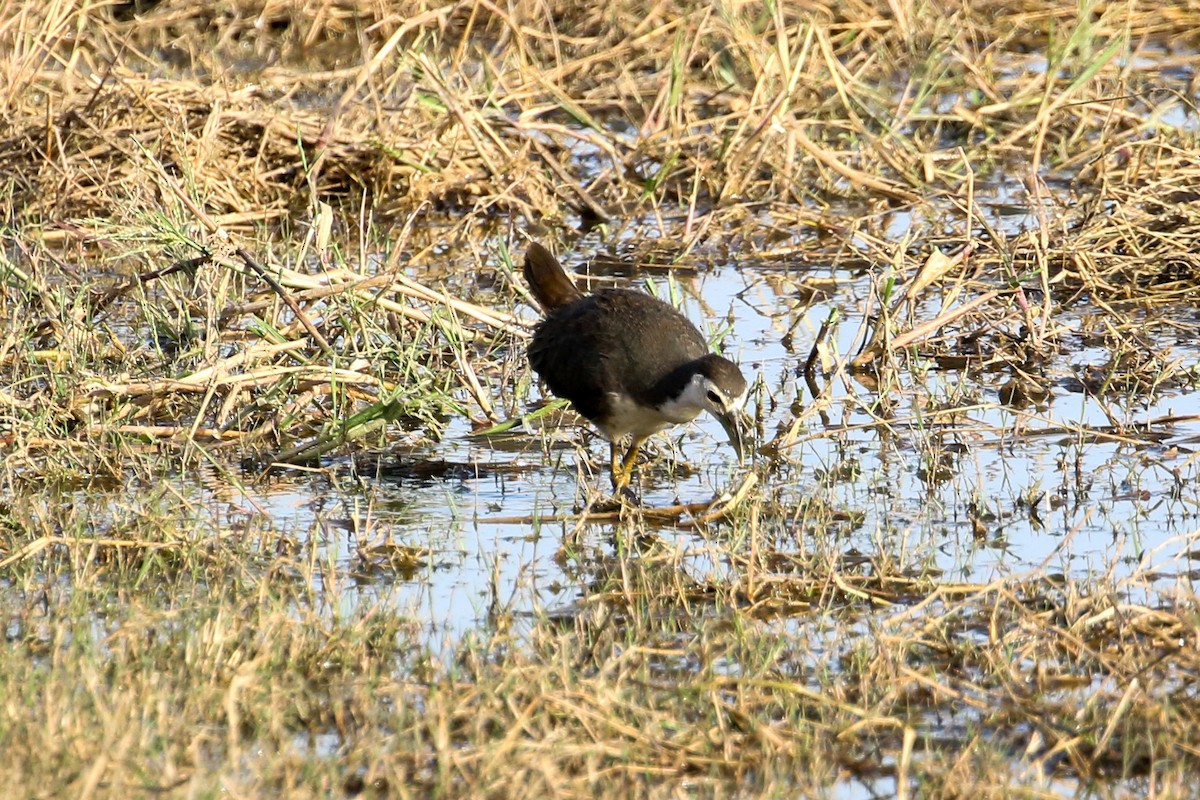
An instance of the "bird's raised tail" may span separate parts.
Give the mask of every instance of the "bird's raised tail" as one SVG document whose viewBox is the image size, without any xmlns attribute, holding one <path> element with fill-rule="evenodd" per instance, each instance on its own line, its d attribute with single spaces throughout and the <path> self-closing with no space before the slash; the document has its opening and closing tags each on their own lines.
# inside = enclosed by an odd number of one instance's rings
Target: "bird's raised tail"
<svg viewBox="0 0 1200 800">
<path fill-rule="evenodd" d="M 560 264 L 546 248 L 534 241 L 528 248 L 523 269 L 523 273 L 532 293 L 547 315 L 583 297 L 582 293 Z"/>
</svg>

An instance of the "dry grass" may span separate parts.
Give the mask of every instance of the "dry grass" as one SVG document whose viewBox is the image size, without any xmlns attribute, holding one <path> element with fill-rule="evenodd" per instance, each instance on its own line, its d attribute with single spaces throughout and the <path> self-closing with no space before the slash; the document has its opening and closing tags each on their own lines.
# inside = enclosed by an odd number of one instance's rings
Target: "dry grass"
<svg viewBox="0 0 1200 800">
<path fill-rule="evenodd" d="M 807 431 L 810 415 L 827 413 L 822 378 L 869 383 L 880 435 L 911 434 L 935 465 L 946 455 L 939 427 L 962 421 L 962 406 L 899 420 L 894 395 L 927 365 L 1007 376 L 1004 404 L 1028 403 L 1082 341 L 1111 354 L 1104 368 L 1076 376 L 1082 393 L 1145 399 L 1195 384 L 1194 366 L 1154 342 L 1162 325 L 1187 338 L 1197 323 L 1168 311 L 1195 302 L 1200 238 L 1195 57 L 1200 14 L 1187 4 L 881 3 L 577 3 L 111 2 L 0 4 L 0 194 L 3 217 L 0 421 L 5 429 L 0 510 L 0 587 L 8 646 L 0 650 L 0 766 L 9 796 L 772 796 L 807 796 L 846 786 L 904 796 L 1186 795 L 1200 754 L 1195 690 L 1200 640 L 1189 562 L 1152 554 L 1126 570 L 1062 576 L 1043 568 L 981 584 L 948 581 L 879 532 L 879 553 L 847 552 L 841 539 L 861 523 L 861 511 L 786 490 L 796 449 L 812 437 L 846 437 L 848 427 Z M 859 315 L 861 352 L 836 354 L 822 337 L 809 361 L 817 402 L 764 433 L 769 464 L 721 516 L 687 520 L 719 569 L 696 575 L 645 515 L 612 519 L 612 550 L 579 544 L 577 519 L 528 532 L 559 538 L 582 599 L 567 612 L 515 615 L 497 586 L 476 629 L 439 647 L 424 623 L 351 586 L 409 578 L 434 556 L 420 547 L 372 538 L 371 514 L 313 518 L 312 530 L 276 520 L 241 490 L 333 452 L 409 449 L 438 439 L 452 418 L 483 428 L 524 414 L 529 389 L 511 260 L 528 234 L 569 243 L 596 230 L 618 256 L 652 266 L 732 261 L 786 276 L 818 263 L 871 272 L 876 297 Z M 1141 446 L 1162 428 L 1129 426 L 1114 412 L 1111 426 L 1022 430 Z M 328 528 L 362 533 L 346 568 Z M 996 222 L 1010 204 L 1034 221 L 1019 233 Z M 791 303 L 831 289 L 816 280 L 780 292 Z M 850 458 L 819 481 L 857 480 Z M 208 475 L 220 504 L 194 487 L 190 475 Z M 987 509 L 962 509 L 985 539 Z M 358 497 L 330 468 L 331 495 Z M 1195 504 L 1177 470 L 1178 503 Z"/>
<path fill-rule="evenodd" d="M 426 643 L 421 621 L 399 617 L 385 600 L 344 617 L 335 612 L 354 591 L 325 569 L 324 558 L 282 533 L 254 525 L 226 532 L 199 510 L 171 511 L 172 497 L 156 497 L 116 513 L 113 540 L 98 541 L 84 520 L 6 563 L 6 597 L 27 599 L 11 609 L 3 667 L 5 771 L 14 795 L 201 793 L 352 795 L 363 789 L 390 795 L 460 794 L 585 796 L 670 795 L 678 791 L 795 796 L 841 782 L 918 781 L 924 794 L 992 797 L 1080 779 L 1117 788 L 1153 785 L 1167 797 L 1188 787 L 1197 741 L 1192 683 L 1200 666 L 1194 599 L 1186 592 L 1139 604 L 1148 569 L 1125 581 L 1010 578 L 979 586 L 903 575 L 899 565 L 838 563 L 760 543 L 749 552 L 714 544 L 733 565 L 729 580 L 691 579 L 670 549 L 655 545 L 611 558 L 575 555 L 592 576 L 587 601 L 567 617 L 517 621 L 496 605 L 488 628 L 442 652 Z"/>
</svg>

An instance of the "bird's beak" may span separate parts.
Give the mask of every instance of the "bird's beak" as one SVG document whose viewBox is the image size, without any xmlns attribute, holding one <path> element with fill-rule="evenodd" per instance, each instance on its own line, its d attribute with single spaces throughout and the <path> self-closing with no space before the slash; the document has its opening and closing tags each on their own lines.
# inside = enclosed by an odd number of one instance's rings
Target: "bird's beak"
<svg viewBox="0 0 1200 800">
<path fill-rule="evenodd" d="M 741 462 L 744 456 L 744 449 L 748 436 L 748 431 L 746 421 L 741 411 L 733 411 L 714 415 L 725 431 L 729 438 L 729 442 Z"/>
</svg>

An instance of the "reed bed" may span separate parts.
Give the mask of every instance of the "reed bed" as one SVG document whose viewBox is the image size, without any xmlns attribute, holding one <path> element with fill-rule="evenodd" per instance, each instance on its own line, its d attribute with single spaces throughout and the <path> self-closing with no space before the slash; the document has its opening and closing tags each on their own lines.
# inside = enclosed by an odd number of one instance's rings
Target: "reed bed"
<svg viewBox="0 0 1200 800">
<path fill-rule="evenodd" d="M 8 643 L 0 652 L 0 769 L 10 796 L 807 796 L 840 791 L 902 796 L 1188 795 L 1197 766 L 1195 537 L 1181 530 L 1167 549 L 1085 576 L 1040 568 L 987 581 L 953 581 L 896 546 L 865 554 L 843 546 L 862 512 L 786 491 L 804 441 L 850 436 L 847 426 L 810 427 L 839 380 L 868 386 L 879 436 L 914 440 L 934 465 L 949 452 L 941 435 L 966 412 L 931 404 L 911 426 L 894 409 L 930 364 L 1001 386 L 999 405 L 1038 405 L 1048 384 L 1111 403 L 1192 389 L 1196 366 L 1157 338 L 1193 336 L 1200 230 L 1196 7 L 1086 3 L 757 3 L 371 2 L 367 0 L 50 2 L 0 4 L 0 276 L 0 442 L 0 595 Z M 596 253 L 595 263 L 676 273 L 724 262 L 770 277 L 784 302 L 802 304 L 837 287 L 812 267 L 869 275 L 873 296 L 838 324 L 859 326 L 856 352 L 834 352 L 827 327 L 794 350 L 812 397 L 759 432 L 765 464 L 719 505 L 493 521 L 562 540 L 558 558 L 581 578 L 578 604 L 517 614 L 496 585 L 475 629 L 442 644 L 421 619 L 350 594 L 350 584 L 411 579 L 437 554 L 379 534 L 370 511 L 321 515 L 303 531 L 253 506 L 251 485 L 306 471 L 327 476 L 329 492 L 352 506 L 351 456 L 426 453 L 458 419 L 477 433 L 535 417 L 521 346 L 532 318 L 514 271 L 528 236 Z M 1195 508 L 1185 471 L 1161 454 L 1187 413 L 1136 425 L 1114 410 L 1109 425 L 1025 428 L 1018 434 L 1123 443 L 1177 478 L 1170 502 Z M 692 530 L 720 569 L 698 574 L 660 531 Z M 1109 355 L 1094 371 L 1071 372 L 1063 359 L 1085 344 Z M 961 509 L 984 541 L 996 525 L 983 504 Z M 188 491 L 199 474 L 230 502 L 215 507 Z M 355 532 L 346 563 L 326 530 Z M 603 525 L 611 544 L 593 548 L 579 532 Z M 759 409 L 791 401 L 762 388 Z M 1029 224 L 1001 224 L 1012 206 Z M 851 468 L 820 481 L 857 480 Z"/>
</svg>

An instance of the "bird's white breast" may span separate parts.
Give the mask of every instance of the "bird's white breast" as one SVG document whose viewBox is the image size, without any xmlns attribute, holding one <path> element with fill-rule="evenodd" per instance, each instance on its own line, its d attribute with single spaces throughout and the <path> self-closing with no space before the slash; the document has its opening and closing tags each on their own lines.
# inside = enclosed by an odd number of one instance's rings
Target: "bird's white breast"
<svg viewBox="0 0 1200 800">
<path fill-rule="evenodd" d="M 696 418 L 703 409 L 697 406 L 676 401 L 669 401 L 657 409 L 642 406 L 633 401 L 629 396 L 622 393 L 608 393 L 609 413 L 601 430 L 609 440 L 616 440 L 631 433 L 640 436 L 648 436 L 658 432 L 674 424 L 686 423 Z"/>
</svg>

